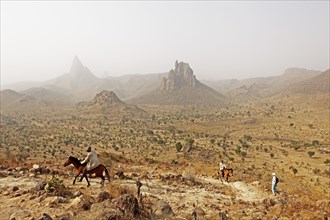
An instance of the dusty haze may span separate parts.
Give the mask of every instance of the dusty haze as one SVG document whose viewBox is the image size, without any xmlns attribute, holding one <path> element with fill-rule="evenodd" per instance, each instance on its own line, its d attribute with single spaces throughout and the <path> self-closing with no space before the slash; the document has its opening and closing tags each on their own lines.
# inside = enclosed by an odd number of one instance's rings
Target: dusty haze
<svg viewBox="0 0 330 220">
<path fill-rule="evenodd" d="M 109 75 L 114 76 L 141 73 L 159 73 L 168 71 L 176 59 L 188 62 L 192 67 L 197 77 L 203 79 L 246 78 L 258 76 L 280 75 L 287 67 L 299 67 L 324 71 L 329 68 L 329 1 L 279 2 L 124 2 L 84 2 L 17 2 L 1 1 L 1 85 L 21 81 L 41 81 L 51 79 L 69 71 L 73 57 L 77 54 L 84 64 L 97 76 Z"/>
</svg>

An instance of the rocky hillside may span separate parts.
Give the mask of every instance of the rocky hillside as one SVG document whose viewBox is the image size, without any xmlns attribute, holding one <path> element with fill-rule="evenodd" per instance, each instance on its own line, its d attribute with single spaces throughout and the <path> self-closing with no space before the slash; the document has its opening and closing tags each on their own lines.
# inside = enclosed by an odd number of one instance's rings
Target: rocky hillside
<svg viewBox="0 0 330 220">
<path fill-rule="evenodd" d="M 310 79 L 304 81 L 296 85 L 296 86 L 289 90 L 295 93 L 311 94 L 320 93 L 329 93 L 330 91 L 330 85 L 329 87 L 330 81 L 330 70 L 327 70 L 316 76 Z"/>
<path fill-rule="evenodd" d="M 3 113 L 8 114 L 18 112 L 35 112 L 39 110 L 42 108 L 47 107 L 47 104 L 28 95 L 23 94 L 16 92 L 12 90 L 4 90 L 0 92 L 1 102 L 0 101 L 1 109 L 1 113 Z"/>
<path fill-rule="evenodd" d="M 242 100 L 253 100 L 257 98 L 269 97 L 283 92 L 289 90 L 294 87 L 307 80 L 311 79 L 322 73 L 319 71 L 309 70 L 301 68 L 288 68 L 283 74 L 278 76 L 268 77 L 251 78 L 240 80 L 221 80 L 216 82 L 206 81 L 205 83 L 212 88 L 220 92 L 233 99 Z"/>
<path fill-rule="evenodd" d="M 113 116 L 115 117 L 119 115 L 125 116 L 136 117 L 136 116 L 141 117 L 146 115 L 147 113 L 143 110 L 135 105 L 131 105 L 127 104 L 119 99 L 117 95 L 112 91 L 103 90 L 103 91 L 99 93 L 95 96 L 93 100 L 86 102 L 81 102 L 77 104 L 78 109 L 80 113 L 97 114 L 105 114 L 109 116 Z"/>
<path fill-rule="evenodd" d="M 134 99 L 129 100 L 129 102 L 141 104 L 147 104 L 170 105 L 223 105 L 227 102 L 226 98 L 214 90 L 197 80 L 193 72 L 188 63 L 180 62 L 179 64 L 176 60 L 175 68 L 169 71 L 166 77 L 163 78 L 159 87 L 147 94 Z"/>
</svg>

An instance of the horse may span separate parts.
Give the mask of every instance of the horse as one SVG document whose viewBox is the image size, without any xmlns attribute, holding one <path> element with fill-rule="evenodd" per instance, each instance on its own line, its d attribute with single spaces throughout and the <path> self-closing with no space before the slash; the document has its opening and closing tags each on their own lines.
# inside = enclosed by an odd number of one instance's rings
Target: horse
<svg viewBox="0 0 330 220">
<path fill-rule="evenodd" d="M 65 167 L 71 164 L 73 164 L 76 170 L 77 170 L 77 174 L 74 179 L 73 181 L 73 185 L 74 185 L 77 178 L 83 171 L 86 166 L 86 164 L 81 164 L 81 163 L 77 158 L 70 156 L 66 162 L 64 164 Z M 87 174 L 95 174 L 97 178 L 98 177 L 101 177 L 102 179 L 101 184 L 103 188 L 104 185 L 105 178 L 103 175 L 103 171 L 105 171 L 108 180 L 110 183 L 110 176 L 108 171 L 104 165 L 100 164 L 100 165 L 93 169 L 89 171 L 87 171 Z M 90 185 L 87 175 L 82 176 L 81 181 L 84 176 L 88 184 L 87 187 L 91 186 Z"/>
<path fill-rule="evenodd" d="M 228 177 L 230 177 L 230 173 L 233 177 L 233 169 L 231 168 L 224 168 L 223 173 L 224 173 L 223 177 L 224 176 L 226 181 L 228 182 Z M 222 177 L 221 172 L 218 172 L 218 174 L 220 175 L 220 179 L 222 182 Z"/>
</svg>

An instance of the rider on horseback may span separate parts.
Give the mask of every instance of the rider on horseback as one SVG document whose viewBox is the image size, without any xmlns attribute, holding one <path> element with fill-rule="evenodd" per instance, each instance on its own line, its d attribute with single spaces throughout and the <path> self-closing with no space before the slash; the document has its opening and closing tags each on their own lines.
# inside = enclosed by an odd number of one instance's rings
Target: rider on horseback
<svg viewBox="0 0 330 220">
<path fill-rule="evenodd" d="M 226 169 L 226 165 L 222 162 L 224 161 L 222 159 L 219 166 L 220 170 L 220 173 L 223 178 L 224 178 L 224 169 Z"/>
<path fill-rule="evenodd" d="M 86 167 L 84 169 L 81 179 L 79 181 L 81 182 L 83 178 L 87 173 L 87 172 L 92 170 L 101 164 L 100 163 L 100 162 L 95 151 L 90 148 L 92 147 L 88 147 L 87 150 L 88 153 L 86 158 L 80 163 L 82 164 L 87 163 Z"/>
</svg>

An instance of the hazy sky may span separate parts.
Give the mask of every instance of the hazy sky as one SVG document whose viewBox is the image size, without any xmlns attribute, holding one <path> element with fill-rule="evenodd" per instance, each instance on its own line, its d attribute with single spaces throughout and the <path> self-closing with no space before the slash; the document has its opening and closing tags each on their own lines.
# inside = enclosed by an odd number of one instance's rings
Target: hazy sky
<svg viewBox="0 0 330 220">
<path fill-rule="evenodd" d="M 166 72 L 173 68 L 176 59 L 189 63 L 198 79 L 213 79 L 242 78 L 257 76 L 280 75 L 287 67 L 301 67 L 323 71 L 329 68 L 329 1 L 265 1 L 233 1 L 190 1 L 127 1 L 123 2 L 103 1 L 96 2 L 88 1 L 29 1 L 1 1 L 1 85 L 18 81 L 41 81 L 51 79 L 69 71 L 75 54 L 96 76 L 102 76 L 106 70 L 112 76 L 140 73 L 155 73 Z"/>
</svg>

